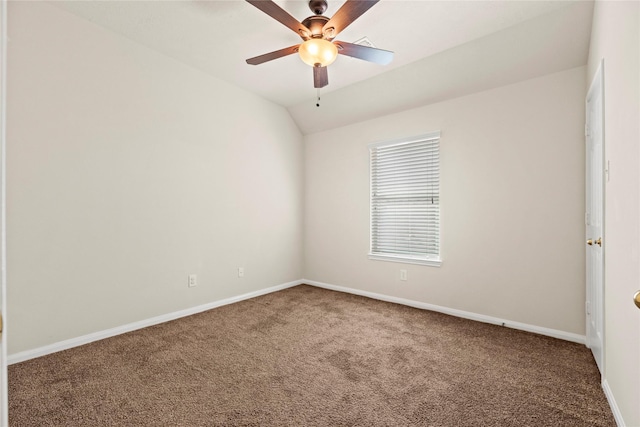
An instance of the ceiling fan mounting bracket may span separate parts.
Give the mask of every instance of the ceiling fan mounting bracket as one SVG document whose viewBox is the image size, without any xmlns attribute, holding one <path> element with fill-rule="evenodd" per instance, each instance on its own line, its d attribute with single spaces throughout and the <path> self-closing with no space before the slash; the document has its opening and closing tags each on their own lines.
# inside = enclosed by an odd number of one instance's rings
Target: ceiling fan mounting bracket
<svg viewBox="0 0 640 427">
<path fill-rule="evenodd" d="M 310 0 L 308 4 L 312 12 L 317 15 L 321 15 L 327 10 L 328 4 L 326 0 Z"/>
</svg>

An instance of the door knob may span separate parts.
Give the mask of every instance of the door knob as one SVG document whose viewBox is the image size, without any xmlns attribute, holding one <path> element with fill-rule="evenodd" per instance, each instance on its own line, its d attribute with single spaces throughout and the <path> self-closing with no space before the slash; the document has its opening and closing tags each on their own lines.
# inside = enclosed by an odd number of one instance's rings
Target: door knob
<svg viewBox="0 0 640 427">
<path fill-rule="evenodd" d="M 602 240 L 601 237 L 597 239 L 594 243 L 600 246 L 601 248 L 602 244 Z"/>
<path fill-rule="evenodd" d="M 593 241 L 592 239 L 588 239 L 587 241 L 587 245 L 591 246 L 592 244 L 593 246 Z"/>
<path fill-rule="evenodd" d="M 636 306 L 640 309 L 640 291 L 637 291 L 634 295 L 634 302 Z"/>
</svg>

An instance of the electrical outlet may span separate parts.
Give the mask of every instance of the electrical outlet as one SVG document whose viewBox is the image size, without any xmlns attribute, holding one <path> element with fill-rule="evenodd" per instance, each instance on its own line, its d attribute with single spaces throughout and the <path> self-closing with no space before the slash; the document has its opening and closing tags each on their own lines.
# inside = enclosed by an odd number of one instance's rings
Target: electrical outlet
<svg viewBox="0 0 640 427">
<path fill-rule="evenodd" d="M 238 277 L 244 277 L 244 267 L 238 267 Z"/>
<path fill-rule="evenodd" d="M 195 274 L 190 274 L 188 277 L 188 287 L 193 287 L 197 286 L 197 275 Z"/>
<path fill-rule="evenodd" d="M 407 281 L 407 270 L 405 269 L 401 269 L 400 272 L 400 280 L 405 281 Z"/>
</svg>

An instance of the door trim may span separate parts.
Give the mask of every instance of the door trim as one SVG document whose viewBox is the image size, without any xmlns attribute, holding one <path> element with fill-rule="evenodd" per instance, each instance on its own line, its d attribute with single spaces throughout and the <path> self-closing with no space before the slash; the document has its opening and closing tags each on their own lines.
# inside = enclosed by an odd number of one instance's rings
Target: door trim
<svg viewBox="0 0 640 427">
<path fill-rule="evenodd" d="M 8 0 L 1 0 L 0 7 L 0 129 L 0 314 L 3 318 L 3 325 L 0 337 L 0 426 L 8 427 L 8 382 L 7 359 L 7 339 L 6 292 L 6 272 L 7 268 L 6 241 L 6 129 L 7 59 L 7 8 Z"/>
</svg>

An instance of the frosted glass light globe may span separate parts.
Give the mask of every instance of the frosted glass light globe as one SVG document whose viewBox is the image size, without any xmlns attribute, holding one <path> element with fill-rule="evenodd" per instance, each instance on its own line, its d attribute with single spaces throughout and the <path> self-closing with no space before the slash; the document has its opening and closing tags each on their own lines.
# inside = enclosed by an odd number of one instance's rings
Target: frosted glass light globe
<svg viewBox="0 0 640 427">
<path fill-rule="evenodd" d="M 299 54 L 303 62 L 311 66 L 315 66 L 318 64 L 323 67 L 327 66 L 334 62 L 338 53 L 337 47 L 329 41 L 318 38 L 312 38 L 302 43 L 299 47 Z"/>
</svg>

